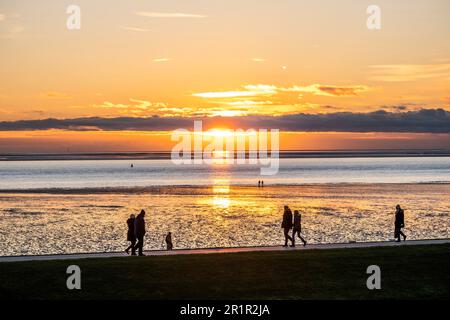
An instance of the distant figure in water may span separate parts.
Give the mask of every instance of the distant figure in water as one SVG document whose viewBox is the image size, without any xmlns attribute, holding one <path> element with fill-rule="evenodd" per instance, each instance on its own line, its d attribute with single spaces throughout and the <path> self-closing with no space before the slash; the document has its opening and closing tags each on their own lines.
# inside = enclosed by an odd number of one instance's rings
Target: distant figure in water
<svg viewBox="0 0 450 320">
<path fill-rule="evenodd" d="M 288 240 L 293 241 L 293 239 L 289 236 L 289 232 L 292 228 L 293 224 L 292 223 L 292 212 L 288 206 L 284 206 L 284 210 L 283 219 L 281 227 L 283 228 L 284 232 L 285 242 L 284 247 L 287 247 L 288 245 Z"/>
<path fill-rule="evenodd" d="M 145 212 L 146 211 L 142 210 L 141 211 L 138 215 L 135 220 L 134 231 L 135 229 L 135 235 L 138 241 L 134 248 L 136 250 L 137 248 L 139 256 L 144 256 L 143 252 L 144 238 L 144 237 L 146 233 L 144 216 L 145 218 Z"/>
<path fill-rule="evenodd" d="M 261 187 L 261 181 L 259 179 L 258 183 L 258 187 Z"/>
<path fill-rule="evenodd" d="M 165 238 L 166 246 L 167 246 L 167 250 L 169 251 L 173 249 L 172 237 L 171 232 L 168 232 L 168 233 Z"/>
<path fill-rule="evenodd" d="M 135 165 L 131 164 L 131 168 L 134 168 L 134 166 Z"/>
<path fill-rule="evenodd" d="M 261 181 L 261 187 L 264 187 L 264 181 Z"/>
<path fill-rule="evenodd" d="M 135 230 L 134 231 L 135 225 L 135 215 L 133 214 L 132 213 L 127 221 L 128 230 L 127 233 L 127 241 L 130 241 L 131 243 L 125 250 L 125 251 L 128 255 L 129 253 L 130 248 L 132 251 L 131 255 L 136 255 L 135 250 L 136 241 Z"/>
<path fill-rule="evenodd" d="M 405 227 L 404 220 L 404 211 L 399 205 L 396 206 L 395 221 L 395 227 L 394 238 L 396 238 L 398 243 L 399 241 L 400 243 L 400 236 L 403 236 L 403 240 L 406 241 L 406 236 L 402 231 L 401 229 Z"/>
<path fill-rule="evenodd" d="M 296 235 L 298 236 L 303 243 L 303 246 L 306 246 L 306 242 L 302 236 L 301 235 L 301 215 L 298 210 L 295 210 L 294 213 L 294 217 L 292 239 L 292 247 L 295 247 L 295 239 Z"/>
</svg>

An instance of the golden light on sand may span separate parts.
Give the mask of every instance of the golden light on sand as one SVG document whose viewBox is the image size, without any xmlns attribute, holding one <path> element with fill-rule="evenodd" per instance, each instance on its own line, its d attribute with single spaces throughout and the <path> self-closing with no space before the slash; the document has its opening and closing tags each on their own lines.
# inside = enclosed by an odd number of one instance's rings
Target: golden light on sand
<svg viewBox="0 0 450 320">
<path fill-rule="evenodd" d="M 230 206 L 230 202 L 231 202 L 229 198 L 221 197 L 214 197 L 212 200 L 212 205 L 215 207 L 223 208 L 227 208 Z"/>
<path fill-rule="evenodd" d="M 229 193 L 230 191 L 229 180 L 223 179 L 214 179 L 213 181 L 214 185 L 213 186 L 213 193 L 216 194 L 220 194 Z"/>
</svg>

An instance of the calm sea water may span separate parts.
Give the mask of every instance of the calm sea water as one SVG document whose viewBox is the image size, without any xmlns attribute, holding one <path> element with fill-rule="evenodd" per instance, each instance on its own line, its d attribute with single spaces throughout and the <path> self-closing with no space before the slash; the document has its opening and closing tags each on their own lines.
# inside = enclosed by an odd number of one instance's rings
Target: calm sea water
<svg viewBox="0 0 450 320">
<path fill-rule="evenodd" d="M 260 179 L 264 179 L 266 185 L 273 184 L 355 183 L 412 183 L 435 182 L 450 182 L 450 157 L 387 157 L 385 158 L 318 158 L 280 159 L 280 166 L 278 174 L 271 176 L 260 176 L 260 167 L 255 165 L 233 165 L 217 164 L 209 166 L 201 165 L 186 165 L 176 166 L 169 160 L 111 160 L 47 161 L 0 161 L 0 190 L 12 189 L 59 188 L 110 188 L 154 186 L 203 185 L 227 184 L 234 185 L 254 185 Z"/>
<path fill-rule="evenodd" d="M 226 247 L 281 244 L 283 237 L 280 227 L 283 207 L 286 203 L 293 209 L 299 209 L 303 215 L 303 234 L 310 243 L 388 240 L 393 238 L 394 207 L 398 202 L 405 208 L 406 230 L 409 239 L 448 238 L 450 222 L 450 157 L 405 157 L 399 158 L 348 158 L 282 159 L 279 175 L 263 177 L 266 187 L 257 189 L 256 184 L 259 179 L 259 168 L 219 165 L 208 167 L 175 167 L 167 160 L 6 161 L 0 162 L 0 255 L 19 255 L 109 251 L 122 251 L 126 246 L 126 218 L 143 207 L 147 212 L 146 249 L 162 249 L 164 235 L 171 230 L 176 248 Z"/>
</svg>

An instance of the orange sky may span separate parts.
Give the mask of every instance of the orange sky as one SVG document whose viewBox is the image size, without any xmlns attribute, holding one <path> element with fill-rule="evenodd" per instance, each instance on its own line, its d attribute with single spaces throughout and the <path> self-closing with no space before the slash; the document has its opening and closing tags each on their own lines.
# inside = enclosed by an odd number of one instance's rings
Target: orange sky
<svg viewBox="0 0 450 320">
<path fill-rule="evenodd" d="M 448 40 L 450 3 L 446 0 L 416 1 L 376 1 L 382 11 L 382 30 L 368 30 L 366 26 L 366 9 L 371 1 L 321 1 L 231 0 L 171 0 L 111 2 L 104 0 L 77 2 L 81 9 L 81 30 L 66 29 L 66 1 L 42 1 L 8 0 L 0 2 L 0 121 L 10 121 L 53 118 L 64 119 L 83 117 L 172 117 L 268 115 L 273 116 L 302 113 L 315 114 L 343 112 L 364 113 L 382 110 L 395 113 L 438 108 L 450 111 L 450 44 Z M 170 149 L 171 145 L 157 133 L 103 132 L 78 132 L 45 130 L 18 132 L 0 131 L 0 152 L 60 152 L 64 150 L 153 150 Z M 450 147 L 449 135 L 382 133 L 312 133 L 283 134 L 281 143 L 283 149 L 412 148 Z"/>
</svg>

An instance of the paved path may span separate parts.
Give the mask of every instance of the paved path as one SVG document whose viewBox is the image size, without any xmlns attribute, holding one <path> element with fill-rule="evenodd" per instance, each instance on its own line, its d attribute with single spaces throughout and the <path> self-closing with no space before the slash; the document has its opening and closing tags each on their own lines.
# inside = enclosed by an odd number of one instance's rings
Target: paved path
<svg viewBox="0 0 450 320">
<path fill-rule="evenodd" d="M 217 248 L 195 249 L 182 249 L 170 251 L 146 251 L 144 255 L 151 256 L 178 255 L 193 254 L 233 253 L 242 252 L 292 251 L 297 250 L 326 249 L 354 248 L 385 247 L 412 245 L 443 244 L 450 243 L 450 238 L 446 239 L 426 240 L 408 240 L 405 242 L 398 243 L 393 241 L 379 242 L 361 242 L 326 244 L 315 244 L 307 245 L 306 247 L 300 246 L 294 247 L 296 248 L 278 246 L 256 247 Z M 27 256 L 16 256 L 0 257 L 0 262 L 14 262 L 33 261 L 56 260 L 82 259 L 91 258 L 127 257 L 126 252 L 108 252 L 106 253 L 89 253 L 73 254 L 51 255 Z"/>
</svg>

